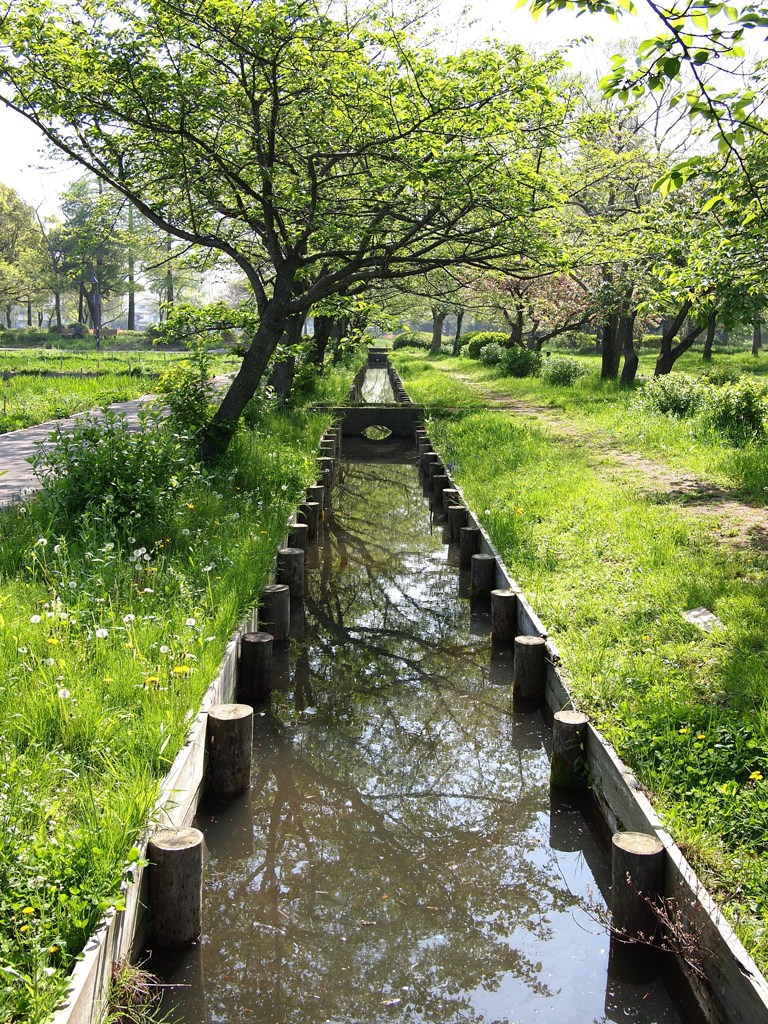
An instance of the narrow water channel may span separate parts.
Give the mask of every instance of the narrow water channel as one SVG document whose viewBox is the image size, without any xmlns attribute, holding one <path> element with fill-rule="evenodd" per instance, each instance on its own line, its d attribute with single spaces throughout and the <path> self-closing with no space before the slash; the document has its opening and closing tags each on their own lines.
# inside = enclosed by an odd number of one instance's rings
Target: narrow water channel
<svg viewBox="0 0 768 1024">
<path fill-rule="evenodd" d="M 193 949 L 155 956 L 150 964 L 167 986 L 165 1008 L 186 1024 L 251 1021 L 267 1024 L 375 1024 L 379 1022 L 494 1024 L 625 1022 L 675 1024 L 695 1019 L 645 960 L 633 976 L 615 968 L 604 908 L 610 873 L 604 838 L 578 808 L 551 802 L 548 778 L 548 729 L 539 713 L 513 709 L 508 661 L 490 656 L 488 619 L 470 608 L 465 581 L 424 500 L 411 453 L 390 442 L 348 444 L 333 516 L 309 562 L 306 599 L 279 667 L 271 704 L 257 709 L 251 790 L 231 803 L 203 803 L 196 823 L 207 839 L 203 938 Z M 388 453 L 384 460 L 369 460 L 375 450 Z"/>
<path fill-rule="evenodd" d="M 361 389 L 361 401 L 370 404 L 383 404 L 394 403 L 396 400 L 386 366 L 369 366 L 366 371 L 364 380 Z"/>
</svg>

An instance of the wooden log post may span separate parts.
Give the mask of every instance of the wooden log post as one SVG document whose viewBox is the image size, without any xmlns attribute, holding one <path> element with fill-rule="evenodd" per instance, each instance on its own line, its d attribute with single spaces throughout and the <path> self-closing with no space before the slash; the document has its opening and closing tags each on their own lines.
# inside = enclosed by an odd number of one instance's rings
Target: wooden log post
<svg viewBox="0 0 768 1024">
<path fill-rule="evenodd" d="M 435 473 L 430 480 L 430 497 L 433 507 L 436 507 L 438 511 L 443 512 L 443 491 L 450 487 L 450 478 L 445 472 L 440 473 Z"/>
<path fill-rule="evenodd" d="M 333 486 L 335 482 L 335 463 L 333 458 L 327 456 L 317 457 L 317 464 L 322 478 L 323 474 L 327 474 L 327 481 L 329 488 Z"/>
<path fill-rule="evenodd" d="M 540 704 L 544 698 L 546 671 L 545 655 L 546 651 L 546 643 L 543 638 L 536 636 L 517 636 L 514 641 L 515 654 L 513 700 L 528 704 Z"/>
<path fill-rule="evenodd" d="M 324 510 L 326 502 L 325 491 L 325 487 L 321 484 L 316 484 L 307 487 L 306 492 L 308 502 L 316 502 L 319 507 L 319 512 L 318 529 L 324 518 Z"/>
<path fill-rule="evenodd" d="M 253 707 L 239 702 L 212 706 L 208 711 L 207 728 L 208 766 L 207 789 L 217 795 L 230 795 L 246 789 L 250 784 L 253 738 Z"/>
<path fill-rule="evenodd" d="M 445 475 L 445 467 L 442 461 L 438 458 L 429 462 L 427 468 L 427 479 L 431 489 L 433 477 L 439 475 Z"/>
<path fill-rule="evenodd" d="M 281 641 L 288 638 L 290 631 L 290 595 L 289 586 L 282 584 L 270 584 L 265 587 L 262 597 L 262 609 L 260 617 L 260 625 L 263 631 L 271 634 L 276 641 Z"/>
<path fill-rule="evenodd" d="M 431 450 L 423 451 L 420 457 L 420 468 L 422 475 L 427 479 L 429 475 L 429 467 L 431 463 L 439 460 L 439 454 Z"/>
<path fill-rule="evenodd" d="M 494 555 L 477 553 L 471 556 L 470 573 L 470 590 L 472 596 L 489 595 L 496 585 L 496 559 Z"/>
<path fill-rule="evenodd" d="M 664 892 L 665 870 L 665 853 L 663 845 L 657 836 L 634 832 L 618 832 L 612 838 L 612 928 L 617 937 L 627 941 L 638 940 L 653 942 L 659 932 L 659 920 L 655 910 Z"/>
<path fill-rule="evenodd" d="M 472 556 L 479 552 L 480 540 L 480 528 L 473 526 L 462 526 L 459 532 L 460 556 L 460 566 L 466 568 L 470 568 Z"/>
<path fill-rule="evenodd" d="M 288 547 L 301 549 L 305 557 L 308 547 L 308 540 L 309 528 L 307 523 L 295 523 L 290 526 L 288 534 Z"/>
<path fill-rule="evenodd" d="M 277 554 L 277 562 L 276 583 L 284 584 L 289 588 L 290 596 L 296 598 L 304 597 L 304 551 L 297 547 L 287 547 L 279 550 Z"/>
<path fill-rule="evenodd" d="M 330 513 L 332 504 L 332 472 L 330 468 L 325 468 L 322 472 L 318 480 L 324 487 L 324 514 L 327 518 L 328 513 Z"/>
<path fill-rule="evenodd" d="M 573 710 L 562 710 L 554 713 L 553 726 L 552 755 L 550 774 L 551 785 L 562 789 L 575 790 L 585 789 L 587 785 L 585 747 L 587 728 L 589 720 L 587 715 Z"/>
<path fill-rule="evenodd" d="M 315 501 L 306 501 L 299 506 L 298 515 L 299 521 L 304 523 L 307 527 L 307 536 L 308 544 L 316 541 L 319 529 L 321 512 L 321 507 L 319 503 Z"/>
<path fill-rule="evenodd" d="M 331 457 L 336 463 L 336 445 L 334 440 L 330 439 L 325 439 L 320 442 L 320 452 L 323 457 Z"/>
<path fill-rule="evenodd" d="M 450 506 L 459 503 L 459 492 L 452 484 L 443 490 L 443 510 L 447 517 L 448 513 Z"/>
<path fill-rule="evenodd" d="M 272 635 L 265 632 L 247 632 L 241 637 L 238 667 L 238 679 L 237 692 L 240 700 L 247 704 L 267 700 L 271 694 L 271 674 L 273 643 Z"/>
<path fill-rule="evenodd" d="M 509 589 L 491 589 L 491 607 L 490 611 L 491 623 L 491 637 L 493 642 L 500 645 L 513 645 L 517 629 L 517 612 L 518 596 L 516 591 Z"/>
<path fill-rule="evenodd" d="M 184 946 L 196 941 L 202 933 L 203 833 L 193 827 L 179 830 L 163 829 L 155 832 L 148 842 L 147 855 L 149 862 L 149 894 L 152 940 L 155 945 L 161 947 Z"/>
<path fill-rule="evenodd" d="M 460 539 L 460 531 L 462 527 L 466 526 L 468 513 L 467 509 L 462 505 L 450 505 L 447 512 L 448 520 L 449 534 L 451 542 L 458 543 Z"/>
</svg>

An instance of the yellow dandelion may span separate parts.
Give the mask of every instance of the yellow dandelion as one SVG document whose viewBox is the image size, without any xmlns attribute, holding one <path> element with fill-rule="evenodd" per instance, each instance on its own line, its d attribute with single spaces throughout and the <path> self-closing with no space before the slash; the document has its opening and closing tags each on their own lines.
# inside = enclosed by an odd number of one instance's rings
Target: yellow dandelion
<svg viewBox="0 0 768 1024">
<path fill-rule="evenodd" d="M 48 637 L 47 640 L 48 643 L 53 645 L 57 645 L 59 643 L 59 639 L 56 637 Z"/>
<path fill-rule="evenodd" d="M 752 781 L 761 781 L 764 777 L 761 771 L 755 770 L 750 773 L 749 779 Z"/>
<path fill-rule="evenodd" d="M 181 676 L 187 675 L 191 672 L 189 666 L 176 666 L 172 669 L 173 674 Z"/>
<path fill-rule="evenodd" d="M 32 906 L 28 906 L 22 909 L 22 913 L 25 915 L 30 916 L 35 914 L 35 908 L 31 907 Z"/>
<path fill-rule="evenodd" d="M 682 735 L 687 734 L 689 731 L 688 727 L 682 727 L 677 731 Z"/>
</svg>

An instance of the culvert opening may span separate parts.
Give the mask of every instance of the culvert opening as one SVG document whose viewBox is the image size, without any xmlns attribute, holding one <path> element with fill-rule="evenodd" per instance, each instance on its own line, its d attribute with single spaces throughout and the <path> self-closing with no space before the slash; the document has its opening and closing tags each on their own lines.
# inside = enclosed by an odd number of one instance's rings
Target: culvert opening
<svg viewBox="0 0 768 1024">
<path fill-rule="evenodd" d="M 392 436 L 392 431 L 387 427 L 380 425 L 372 425 L 362 430 L 362 436 L 369 440 L 378 441 L 382 441 Z"/>
</svg>

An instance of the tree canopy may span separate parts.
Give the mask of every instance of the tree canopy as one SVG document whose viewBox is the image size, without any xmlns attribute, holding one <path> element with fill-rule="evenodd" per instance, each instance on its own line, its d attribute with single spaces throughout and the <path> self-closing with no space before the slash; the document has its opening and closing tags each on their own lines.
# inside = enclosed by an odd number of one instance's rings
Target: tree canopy
<svg viewBox="0 0 768 1024">
<path fill-rule="evenodd" d="M 181 239 L 226 254 L 249 279 L 261 319 L 239 372 L 216 415 L 222 441 L 252 395 L 289 319 L 331 295 L 355 293 L 374 280 L 402 278 L 458 262 L 478 266 L 525 253 L 528 220 L 551 200 L 543 155 L 560 127 L 560 112 L 547 78 L 560 58 L 532 59 L 518 47 L 498 45 L 445 57 L 415 44 L 383 8 L 337 18 L 314 0 L 149 1 L 139 6 L 118 0 L 97 4 L 57 4 L 51 0 L 19 0 L 3 22 L 0 67 L 5 102 L 38 125 L 52 142 L 131 200 L 149 220 Z"/>
</svg>

